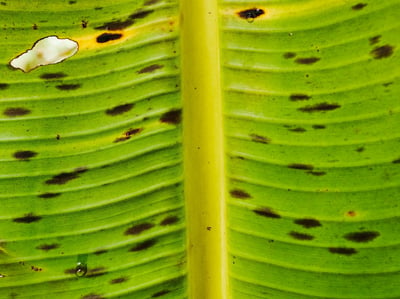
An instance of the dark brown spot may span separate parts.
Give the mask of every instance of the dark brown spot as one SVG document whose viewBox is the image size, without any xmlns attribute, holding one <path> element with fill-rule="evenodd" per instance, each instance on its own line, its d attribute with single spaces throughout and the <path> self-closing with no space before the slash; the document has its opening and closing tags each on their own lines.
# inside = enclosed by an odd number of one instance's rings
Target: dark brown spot
<svg viewBox="0 0 400 299">
<path fill-rule="evenodd" d="M 379 43 L 381 36 L 382 35 L 379 35 L 369 38 L 369 44 L 372 45 Z"/>
<path fill-rule="evenodd" d="M 158 242 L 154 239 L 151 239 L 137 244 L 128 251 L 132 252 L 141 251 L 149 248 L 155 245 Z"/>
<path fill-rule="evenodd" d="M 254 19 L 266 13 L 264 11 L 263 9 L 253 8 L 251 9 L 249 9 L 241 11 L 237 13 L 239 17 L 243 18 L 244 19 Z"/>
<path fill-rule="evenodd" d="M 329 250 L 331 253 L 345 255 L 349 256 L 357 253 L 357 252 L 354 248 L 338 247 L 332 247 L 334 248 L 329 248 Z"/>
<path fill-rule="evenodd" d="M 365 3 L 359 3 L 351 7 L 353 11 L 354 10 L 360 10 L 367 6 L 367 4 Z"/>
<path fill-rule="evenodd" d="M 297 58 L 295 61 L 296 63 L 301 64 L 305 64 L 310 65 L 315 63 L 319 61 L 321 59 L 317 57 L 307 57 L 305 58 Z"/>
<path fill-rule="evenodd" d="M 345 214 L 350 217 L 354 217 L 358 214 L 354 211 L 349 211 Z"/>
<path fill-rule="evenodd" d="M 72 0 L 68 2 L 70 3 L 68 4 L 76 4 L 78 2 L 74 0 Z"/>
<path fill-rule="evenodd" d="M 119 277 L 121 278 L 117 278 L 110 281 L 110 284 L 117 284 L 125 282 L 128 280 L 126 277 Z"/>
<path fill-rule="evenodd" d="M 9 107 L 11 108 L 7 108 L 3 113 L 5 115 L 10 117 L 14 117 L 26 115 L 32 112 L 28 109 L 21 107 Z"/>
<path fill-rule="evenodd" d="M 265 144 L 269 144 L 271 141 L 271 139 L 264 136 L 263 136 L 256 134 L 250 134 L 250 139 L 251 137 L 252 141 Z"/>
<path fill-rule="evenodd" d="M 311 96 L 305 94 L 301 94 L 297 93 L 298 94 L 291 94 L 290 96 L 290 100 L 293 101 L 302 101 L 311 99 Z"/>
<path fill-rule="evenodd" d="M 33 24 L 32 27 L 33 30 L 37 30 L 38 29 L 38 25 L 37 24 Z"/>
<path fill-rule="evenodd" d="M 127 112 L 131 110 L 134 106 L 134 104 L 130 103 L 127 104 L 119 105 L 107 110 L 106 109 L 106 114 L 109 115 L 114 116 L 122 114 Z"/>
<path fill-rule="evenodd" d="M 108 250 L 104 249 L 100 249 L 94 252 L 95 255 L 100 255 L 108 252 Z"/>
<path fill-rule="evenodd" d="M 142 19 L 146 17 L 150 14 L 154 12 L 154 10 L 149 10 L 145 11 L 138 11 L 134 13 L 129 16 L 129 19 L 133 20 L 138 19 Z"/>
<path fill-rule="evenodd" d="M 295 57 L 296 57 L 296 53 L 292 52 L 287 52 L 283 54 L 283 57 L 286 59 L 291 59 Z"/>
<path fill-rule="evenodd" d="M 159 2 L 161 0 L 148 0 L 144 2 L 144 5 L 147 6 L 155 4 Z"/>
<path fill-rule="evenodd" d="M 375 59 L 380 59 L 389 57 L 393 54 L 394 50 L 394 47 L 389 45 L 385 45 L 383 46 L 374 48 L 370 53 L 373 57 Z"/>
<path fill-rule="evenodd" d="M 58 133 L 56 136 L 56 140 L 60 140 L 61 137 Z"/>
<path fill-rule="evenodd" d="M 1 5 L 6 6 L 8 4 L 5 2 L 0 2 Z"/>
<path fill-rule="evenodd" d="M 107 274 L 106 268 L 104 267 L 96 267 L 98 268 L 89 269 L 86 275 L 86 277 L 96 277 L 101 276 L 105 274 Z"/>
<path fill-rule="evenodd" d="M 178 222 L 179 220 L 180 219 L 176 216 L 169 216 L 165 218 L 160 222 L 161 227 L 162 226 L 165 226 L 174 224 Z"/>
<path fill-rule="evenodd" d="M 322 176 L 326 175 L 326 172 L 322 171 L 308 171 L 307 173 L 312 175 L 315 176 Z"/>
<path fill-rule="evenodd" d="M 157 292 L 152 295 L 151 297 L 153 298 L 160 297 L 167 294 L 171 292 L 172 291 L 167 290 L 164 290 Z"/>
<path fill-rule="evenodd" d="M 380 235 L 380 233 L 375 231 L 368 231 L 364 232 L 357 232 L 349 233 L 343 236 L 347 239 L 347 240 L 360 243 L 364 243 L 372 241 Z"/>
<path fill-rule="evenodd" d="M 138 235 L 142 233 L 142 232 L 150 229 L 154 227 L 154 224 L 150 223 L 140 223 L 142 224 L 135 225 L 127 229 L 124 234 L 127 235 Z"/>
<path fill-rule="evenodd" d="M 26 161 L 38 155 L 39 154 L 33 151 L 18 151 L 14 153 L 13 157 L 20 160 L 24 160 Z"/>
<path fill-rule="evenodd" d="M 126 136 L 122 137 L 119 137 L 114 140 L 113 143 L 117 143 L 129 140 L 130 138 L 130 136 Z"/>
<path fill-rule="evenodd" d="M 45 73 L 41 75 L 40 76 L 41 79 L 48 80 L 55 79 L 59 79 L 67 77 L 67 75 L 63 73 L 59 72 L 57 73 Z"/>
<path fill-rule="evenodd" d="M 307 240 L 313 240 L 314 238 L 314 236 L 308 234 L 302 233 L 292 231 L 288 234 L 295 239 L 300 240 L 306 241 Z"/>
<path fill-rule="evenodd" d="M 76 268 L 69 268 L 71 269 L 67 269 L 63 272 L 66 274 L 76 274 Z"/>
<path fill-rule="evenodd" d="M 182 119 L 182 110 L 180 109 L 173 109 L 161 115 L 160 120 L 163 123 L 174 124 L 176 125 L 180 123 Z"/>
<path fill-rule="evenodd" d="M 43 199 L 53 198 L 61 195 L 61 193 L 44 193 L 37 196 L 40 198 L 45 198 Z"/>
<path fill-rule="evenodd" d="M 65 91 L 70 90 L 75 90 L 80 88 L 81 86 L 81 84 L 60 84 L 62 85 L 57 85 L 56 87 L 57 89 Z"/>
<path fill-rule="evenodd" d="M 82 20 L 81 22 L 81 26 L 83 29 L 87 28 L 88 24 L 88 21 L 86 20 Z"/>
<path fill-rule="evenodd" d="M 361 146 L 363 147 L 359 147 L 355 150 L 360 153 L 364 151 L 365 149 L 365 147 Z"/>
<path fill-rule="evenodd" d="M 36 249 L 39 249 L 47 252 L 47 251 L 59 248 L 60 246 L 60 244 L 54 243 L 52 244 L 43 244 L 36 247 Z"/>
<path fill-rule="evenodd" d="M 313 170 L 315 166 L 307 164 L 293 163 L 294 164 L 290 164 L 289 163 L 288 168 L 300 170 Z"/>
<path fill-rule="evenodd" d="M 382 84 L 382 86 L 387 87 L 393 84 L 395 82 L 389 82 Z"/>
<path fill-rule="evenodd" d="M 134 21 L 130 19 L 126 19 L 128 20 L 118 20 L 110 22 L 105 23 L 101 26 L 95 27 L 95 29 L 100 30 L 106 30 L 111 31 L 122 30 L 134 24 Z"/>
<path fill-rule="evenodd" d="M 263 207 L 265 208 L 262 208 L 254 210 L 254 213 L 268 218 L 272 218 L 277 219 L 281 218 L 281 216 L 269 208 Z"/>
<path fill-rule="evenodd" d="M 235 189 L 230 191 L 230 195 L 234 198 L 244 199 L 248 199 L 251 198 L 251 195 L 245 191 L 243 191 L 245 190 Z"/>
<path fill-rule="evenodd" d="M 337 109 L 341 107 L 339 104 L 333 103 L 328 103 L 324 102 L 318 104 L 305 106 L 297 109 L 299 110 L 299 111 L 311 113 L 316 112 L 322 112 L 331 111 Z"/>
<path fill-rule="evenodd" d="M 400 158 L 396 159 L 391 162 L 394 164 L 400 164 Z"/>
<path fill-rule="evenodd" d="M 91 293 L 86 295 L 82 297 L 80 298 L 82 299 L 104 299 L 106 298 L 102 296 L 94 293 Z"/>
<path fill-rule="evenodd" d="M 0 90 L 3 90 L 8 88 L 9 86 L 9 84 L 5 83 L 0 83 Z"/>
<path fill-rule="evenodd" d="M 212 227 L 208 226 L 205 228 L 209 231 L 211 231 Z"/>
<path fill-rule="evenodd" d="M 143 131 L 143 128 L 136 128 L 132 129 L 132 128 L 130 129 L 125 132 L 125 136 L 128 137 L 134 136 L 135 135 Z"/>
<path fill-rule="evenodd" d="M 300 127 L 296 127 L 294 128 L 289 128 L 288 130 L 292 132 L 301 133 L 303 133 L 307 131 L 305 128 Z"/>
<path fill-rule="evenodd" d="M 79 178 L 79 174 L 86 172 L 88 170 L 85 168 L 77 168 L 75 171 L 71 172 L 62 173 L 53 177 L 53 178 L 46 181 L 45 183 L 47 184 L 51 184 L 60 185 L 65 184 L 70 181 L 74 179 Z"/>
<path fill-rule="evenodd" d="M 31 223 L 36 222 L 42 219 L 42 217 L 40 216 L 35 215 L 32 213 L 27 213 L 29 214 L 25 214 L 23 217 L 15 218 L 14 217 L 13 222 L 22 223 Z"/>
<path fill-rule="evenodd" d="M 318 220 L 310 218 L 304 218 L 302 219 L 297 219 L 293 222 L 296 224 L 304 227 L 305 228 L 309 229 L 310 228 L 320 227 L 321 225 L 321 224 Z"/>
<path fill-rule="evenodd" d="M 138 74 L 149 73 L 150 73 L 158 69 L 164 68 L 163 67 L 163 65 L 154 64 L 143 68 L 137 72 Z"/>
<path fill-rule="evenodd" d="M 102 10 L 104 8 L 102 7 L 96 7 L 93 9 L 98 10 Z"/>
<path fill-rule="evenodd" d="M 324 129 L 327 127 L 324 125 L 313 125 L 312 128 L 315 129 Z"/>
<path fill-rule="evenodd" d="M 96 38 L 97 43 L 105 43 L 113 40 L 117 40 L 121 38 L 122 36 L 122 34 L 116 33 L 104 33 L 100 35 Z"/>
</svg>

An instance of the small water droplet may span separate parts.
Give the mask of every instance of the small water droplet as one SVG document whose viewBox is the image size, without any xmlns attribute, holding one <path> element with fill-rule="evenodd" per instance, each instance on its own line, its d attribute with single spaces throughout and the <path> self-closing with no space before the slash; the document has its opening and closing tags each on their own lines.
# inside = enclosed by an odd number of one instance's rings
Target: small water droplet
<svg viewBox="0 0 400 299">
<path fill-rule="evenodd" d="M 248 17 L 246 17 L 247 22 L 249 23 L 253 23 L 254 22 L 254 18 L 250 16 Z"/>
<path fill-rule="evenodd" d="M 79 262 L 78 261 L 75 271 L 76 276 L 81 277 L 85 276 L 87 272 L 87 265 Z"/>
</svg>

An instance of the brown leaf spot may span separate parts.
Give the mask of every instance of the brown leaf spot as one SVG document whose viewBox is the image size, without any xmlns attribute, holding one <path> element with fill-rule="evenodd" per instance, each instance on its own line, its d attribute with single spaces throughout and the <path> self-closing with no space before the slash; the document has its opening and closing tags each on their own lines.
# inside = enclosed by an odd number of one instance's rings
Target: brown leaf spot
<svg viewBox="0 0 400 299">
<path fill-rule="evenodd" d="M 176 216 L 167 216 L 167 217 L 163 219 L 160 223 L 161 226 L 165 226 L 174 224 L 178 222 L 179 220 L 180 219 Z"/>
<path fill-rule="evenodd" d="M 324 129 L 327 127 L 324 125 L 313 125 L 312 128 L 315 129 Z"/>
<path fill-rule="evenodd" d="M 125 136 L 128 137 L 130 137 L 139 133 L 143 131 L 143 128 L 136 128 L 132 129 L 132 128 L 130 129 L 125 132 Z"/>
<path fill-rule="evenodd" d="M 142 19 L 146 17 L 150 14 L 154 12 L 154 10 L 151 10 L 143 11 L 140 10 L 134 13 L 129 16 L 129 19 L 133 20 L 138 19 Z"/>
<path fill-rule="evenodd" d="M 57 85 L 56 88 L 60 90 L 66 91 L 71 90 L 75 90 L 80 88 L 81 86 L 81 84 L 60 84 L 62 85 Z"/>
<path fill-rule="evenodd" d="M 161 0 L 148 0 L 144 2 L 144 6 L 149 6 L 157 3 Z"/>
<path fill-rule="evenodd" d="M 40 216 L 34 215 L 33 213 L 30 213 L 26 214 L 22 217 L 15 218 L 14 217 L 13 222 L 22 223 L 31 223 L 36 222 L 42 219 L 42 217 Z"/>
<path fill-rule="evenodd" d="M 245 191 L 243 190 L 238 189 L 234 189 L 230 191 L 230 195 L 234 198 L 244 199 L 248 199 L 251 198 L 251 195 Z"/>
<path fill-rule="evenodd" d="M 164 68 L 163 67 L 163 65 L 155 64 L 148 66 L 143 68 L 137 72 L 138 74 L 149 73 L 150 73 L 158 69 Z"/>
<path fill-rule="evenodd" d="M 46 181 L 45 183 L 47 184 L 51 184 L 60 185 L 65 184 L 71 180 L 79 178 L 79 174 L 83 173 L 87 171 L 87 168 L 81 167 L 83 168 L 78 168 L 74 170 L 76 171 L 62 173 L 53 177 L 53 178 Z"/>
<path fill-rule="evenodd" d="M 299 133 L 303 133 L 307 131 L 305 128 L 300 127 L 296 127 L 294 128 L 289 128 L 288 130 L 292 132 Z"/>
<path fill-rule="evenodd" d="M 346 255 L 349 256 L 357 253 L 357 252 L 354 248 L 338 247 L 331 247 L 333 248 L 329 248 L 329 251 L 334 254 Z"/>
<path fill-rule="evenodd" d="M 9 107 L 11 108 L 7 108 L 3 113 L 5 115 L 9 117 L 14 117 L 27 115 L 27 114 L 31 113 L 31 110 L 21 107 Z"/>
<path fill-rule="evenodd" d="M 311 96 L 304 94 L 297 93 L 295 94 L 291 94 L 290 96 L 290 100 L 293 101 L 303 101 L 311 99 Z"/>
<path fill-rule="evenodd" d="M 378 43 L 379 43 L 381 36 L 382 35 L 376 35 L 378 36 L 374 36 L 370 38 L 369 39 L 369 43 L 370 45 L 374 45 Z"/>
<path fill-rule="evenodd" d="M 133 25 L 134 23 L 134 21 L 130 19 L 126 19 L 128 20 L 118 20 L 105 23 L 103 25 L 96 27 L 95 28 L 95 29 L 100 30 L 104 30 L 113 31 L 122 30 Z"/>
<path fill-rule="evenodd" d="M 123 35 L 119 33 L 104 33 L 100 35 L 96 38 L 97 43 L 105 43 L 111 41 L 120 39 Z"/>
<path fill-rule="evenodd" d="M 318 112 L 322 112 L 331 111 L 337 109 L 341 107 L 340 105 L 335 103 L 330 103 L 325 102 L 317 104 L 305 106 L 297 109 L 300 111 L 310 113 Z"/>
<path fill-rule="evenodd" d="M 13 154 L 14 158 L 21 160 L 28 161 L 29 159 L 34 157 L 38 155 L 38 153 L 33 151 L 18 151 Z"/>
<path fill-rule="evenodd" d="M 61 195 L 61 193 L 53 193 L 47 192 L 49 193 L 44 193 L 37 196 L 40 198 L 45 198 L 43 199 L 53 198 Z"/>
<path fill-rule="evenodd" d="M 314 236 L 308 234 L 302 233 L 292 231 L 288 234 L 295 239 L 305 241 L 309 240 L 313 240 L 314 238 Z"/>
<path fill-rule="evenodd" d="M 4 90 L 8 88 L 9 86 L 9 84 L 5 83 L 0 83 L 0 90 Z"/>
<path fill-rule="evenodd" d="M 161 115 L 160 120 L 163 123 L 171 124 L 175 124 L 176 125 L 180 123 L 182 119 L 182 110 L 180 109 L 173 109 Z"/>
<path fill-rule="evenodd" d="M 52 244 L 43 244 L 36 247 L 36 249 L 39 249 L 47 252 L 48 251 L 59 248 L 60 246 L 60 244 L 54 243 Z"/>
<path fill-rule="evenodd" d="M 326 175 L 326 172 L 322 171 L 308 171 L 307 173 L 312 175 L 315 176 L 322 176 Z"/>
<path fill-rule="evenodd" d="M 283 57 L 286 59 L 291 59 L 295 57 L 296 57 L 296 53 L 292 52 L 287 52 L 283 54 Z"/>
<path fill-rule="evenodd" d="M 373 57 L 375 59 L 379 59 L 386 58 L 390 57 L 393 53 L 394 51 L 394 47 L 389 45 L 385 45 L 383 46 L 374 48 L 370 53 Z"/>
<path fill-rule="evenodd" d="M 41 75 L 40 76 L 41 79 L 48 80 L 55 79 L 59 79 L 67 77 L 67 75 L 63 73 L 59 72 L 57 73 L 45 73 Z"/>
<path fill-rule="evenodd" d="M 164 290 L 157 292 L 152 295 L 151 297 L 154 298 L 160 297 L 167 294 L 171 292 L 172 291 L 167 290 Z"/>
<path fill-rule="evenodd" d="M 128 104 L 119 105 L 114 107 L 110 109 L 107 109 L 106 112 L 107 115 L 114 116 L 122 114 L 127 112 L 134 108 L 134 104 L 130 103 L 126 103 Z"/>
<path fill-rule="evenodd" d="M 135 252 L 145 250 L 155 245 L 158 242 L 154 239 L 150 239 L 143 242 L 139 243 L 132 247 L 129 251 L 131 252 Z"/>
<path fill-rule="evenodd" d="M 101 249 L 97 250 L 93 253 L 96 255 L 100 255 L 108 252 L 108 250 L 104 249 Z"/>
<path fill-rule="evenodd" d="M 106 268 L 104 267 L 96 267 L 98 268 L 89 269 L 86 275 L 86 277 L 96 277 L 101 276 L 105 274 L 107 274 Z"/>
<path fill-rule="evenodd" d="M 271 139 L 264 136 L 263 136 L 256 134 L 250 134 L 250 139 L 251 137 L 252 141 L 260 143 L 267 144 L 271 143 Z"/>
<path fill-rule="evenodd" d="M 368 5 L 365 3 L 359 3 L 351 7 L 353 9 L 351 10 L 355 10 L 357 11 L 362 9 Z"/>
<path fill-rule="evenodd" d="M 258 214 L 256 215 L 265 216 L 263 217 L 278 219 L 282 217 L 271 209 L 266 207 L 262 207 L 264 208 L 261 208 L 254 210 L 254 213 Z"/>
<path fill-rule="evenodd" d="M 314 168 L 314 166 L 313 165 L 297 163 L 293 163 L 288 165 L 288 168 L 300 170 L 313 170 Z"/>
<path fill-rule="evenodd" d="M 344 239 L 345 238 L 350 241 L 360 243 L 364 243 L 372 241 L 380 235 L 380 233 L 375 231 L 368 231 L 364 232 L 355 232 L 344 235 Z"/>
<path fill-rule="evenodd" d="M 265 12 L 263 9 L 253 8 L 251 9 L 249 9 L 241 11 L 237 13 L 240 18 L 247 19 L 254 19 L 266 13 Z"/>
<path fill-rule="evenodd" d="M 364 151 L 365 149 L 365 147 L 361 146 L 362 147 L 359 147 L 355 150 L 360 153 Z"/>
<path fill-rule="evenodd" d="M 124 234 L 127 235 L 138 235 L 142 233 L 142 232 L 150 229 L 154 227 L 154 224 L 150 223 L 140 223 L 142 224 L 135 225 L 127 229 Z"/>
<path fill-rule="evenodd" d="M 321 224 L 318 220 L 310 218 L 304 218 L 302 219 L 297 219 L 293 222 L 296 224 L 304 227 L 305 228 L 309 229 L 310 228 L 320 227 L 321 225 Z"/>
<path fill-rule="evenodd" d="M 319 61 L 321 59 L 317 57 L 308 57 L 304 58 L 298 58 L 294 61 L 299 64 L 303 64 L 310 65 L 315 63 Z"/>
<path fill-rule="evenodd" d="M 394 164 L 400 164 L 400 158 L 396 159 L 391 162 Z"/>
<path fill-rule="evenodd" d="M 110 284 L 117 284 L 125 282 L 129 279 L 125 277 L 120 277 L 115 279 L 114 279 L 110 281 Z"/>
<path fill-rule="evenodd" d="M 82 297 L 80 298 L 82 299 L 104 299 L 106 298 L 102 296 L 94 293 L 91 293 L 86 295 Z"/>
</svg>

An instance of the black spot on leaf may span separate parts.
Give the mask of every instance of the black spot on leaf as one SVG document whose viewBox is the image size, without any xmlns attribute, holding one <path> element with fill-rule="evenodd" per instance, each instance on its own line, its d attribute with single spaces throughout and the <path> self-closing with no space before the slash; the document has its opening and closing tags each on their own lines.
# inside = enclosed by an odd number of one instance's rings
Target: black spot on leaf
<svg viewBox="0 0 400 299">
<path fill-rule="evenodd" d="M 182 110 L 180 109 L 173 109 L 161 115 L 160 120 L 163 123 L 171 124 L 175 124 L 176 125 L 180 123 L 182 119 Z"/>
<path fill-rule="evenodd" d="M 150 223 L 140 223 L 142 224 L 135 225 L 127 229 L 124 234 L 127 235 L 138 235 L 142 233 L 142 232 L 150 229 L 154 227 L 154 224 Z"/>
<path fill-rule="evenodd" d="M 119 137 L 114 140 L 113 143 L 117 143 L 129 140 L 131 138 L 128 136 L 122 136 L 124 137 Z"/>
<path fill-rule="evenodd" d="M 149 73 L 150 73 L 158 69 L 164 68 L 163 67 L 163 65 L 155 64 L 148 66 L 143 68 L 137 72 L 138 74 Z"/>
<path fill-rule="evenodd" d="M 324 125 L 313 125 L 312 128 L 315 129 L 324 129 L 327 127 Z"/>
<path fill-rule="evenodd" d="M 93 253 L 96 255 L 100 255 L 108 252 L 108 250 L 104 249 L 101 249 L 97 250 Z"/>
<path fill-rule="evenodd" d="M 28 109 L 21 107 L 9 107 L 11 108 L 7 108 L 3 113 L 5 115 L 9 117 L 14 117 L 27 115 L 28 114 L 32 112 Z"/>
<path fill-rule="evenodd" d="M 8 88 L 9 86 L 9 84 L 5 83 L 0 83 L 0 90 L 4 90 Z"/>
<path fill-rule="evenodd" d="M 250 139 L 251 137 L 252 141 L 265 144 L 269 144 L 271 141 L 271 139 L 264 136 L 263 136 L 256 134 L 250 134 Z"/>
<path fill-rule="evenodd" d="M 283 57 L 286 59 L 291 59 L 295 57 L 296 57 L 296 53 L 292 52 L 287 52 L 283 54 Z"/>
<path fill-rule="evenodd" d="M 149 10 L 145 11 L 138 11 L 134 13 L 129 16 L 129 19 L 133 20 L 138 19 L 142 19 L 146 17 L 155 11 L 153 10 Z"/>
<path fill-rule="evenodd" d="M 101 276 L 105 274 L 107 274 L 106 268 L 104 267 L 99 267 L 95 268 L 89 269 L 86 275 L 86 277 L 96 277 Z"/>
<path fill-rule="evenodd" d="M 272 210 L 272 209 L 264 207 L 264 208 L 255 209 L 254 212 L 255 213 L 258 215 L 263 216 L 268 218 L 272 218 L 277 219 L 281 218 L 281 216 Z"/>
<path fill-rule="evenodd" d="M 36 247 L 36 249 L 42 250 L 47 252 L 48 251 L 59 248 L 60 246 L 60 244 L 54 243 L 52 244 L 43 244 Z"/>
<path fill-rule="evenodd" d="M 294 61 L 299 64 L 303 64 L 310 65 L 315 63 L 319 61 L 321 59 L 317 57 L 308 57 L 304 58 L 298 58 Z"/>
<path fill-rule="evenodd" d="M 355 10 L 357 11 L 362 9 L 368 5 L 365 3 L 359 3 L 351 7 L 353 9 L 351 10 Z"/>
<path fill-rule="evenodd" d="M 133 128 L 128 129 L 125 133 L 125 136 L 128 137 L 134 136 L 135 135 L 143 131 L 143 128 Z"/>
<path fill-rule="evenodd" d="M 293 231 L 288 234 L 295 239 L 305 241 L 309 240 L 313 240 L 314 238 L 314 236 L 308 234 L 297 232 L 296 232 Z"/>
<path fill-rule="evenodd" d="M 298 219 L 294 220 L 294 223 L 308 229 L 311 228 L 320 227 L 321 225 L 321 224 L 318 220 L 310 218 L 304 218 L 302 219 Z"/>
<path fill-rule="evenodd" d="M 312 175 L 315 176 L 322 176 L 326 175 L 326 172 L 322 171 L 308 171 L 307 173 Z"/>
<path fill-rule="evenodd" d="M 135 252 L 145 250 L 155 245 L 158 242 L 155 239 L 151 239 L 137 244 L 128 251 L 133 252 Z"/>
<path fill-rule="evenodd" d="M 355 150 L 360 153 L 364 151 L 365 149 L 365 147 L 361 146 L 363 147 L 359 147 Z"/>
<path fill-rule="evenodd" d="M 160 223 L 161 226 L 165 226 L 174 224 L 178 222 L 179 220 L 180 219 L 176 216 L 167 216 L 167 217 L 163 219 Z"/>
<path fill-rule="evenodd" d="M 305 94 L 301 94 L 297 93 L 298 94 L 291 94 L 290 96 L 290 100 L 293 101 L 303 101 L 311 99 L 311 96 Z"/>
<path fill-rule="evenodd" d="M 69 3 L 70 5 L 75 4 L 78 2 L 74 0 L 73 0 L 69 1 Z"/>
<path fill-rule="evenodd" d="M 300 170 L 313 170 L 314 168 L 314 166 L 313 165 L 297 163 L 292 163 L 294 164 L 290 164 L 289 163 L 288 168 Z"/>
<path fill-rule="evenodd" d="M 57 73 L 45 73 L 41 75 L 40 76 L 41 79 L 48 80 L 55 79 L 59 79 L 67 77 L 67 75 L 63 73 L 59 72 Z"/>
<path fill-rule="evenodd" d="M 331 247 L 333 248 L 329 248 L 329 251 L 334 254 L 346 255 L 349 256 L 357 253 L 357 252 L 354 248 L 338 247 Z"/>
<path fill-rule="evenodd" d="M 81 26 L 83 29 L 87 28 L 88 24 L 88 21 L 86 20 L 82 20 L 81 22 Z"/>
<path fill-rule="evenodd" d="M 37 196 L 40 198 L 45 198 L 43 199 L 53 198 L 61 195 L 61 193 L 44 193 Z"/>
<path fill-rule="evenodd" d="M 370 38 L 369 39 L 369 44 L 372 45 L 379 43 L 381 36 L 382 35 L 376 35 L 378 36 L 374 36 Z"/>
<path fill-rule="evenodd" d="M 246 19 L 254 19 L 266 13 L 264 11 L 263 9 L 253 8 L 251 9 L 249 9 L 238 12 L 238 16 L 241 18 Z"/>
<path fill-rule="evenodd" d="M 95 27 L 95 29 L 100 30 L 107 30 L 109 31 L 122 30 L 134 24 L 134 22 L 132 19 L 128 19 L 126 20 L 118 20 L 105 23 L 101 26 Z"/>
<path fill-rule="evenodd" d="M 114 279 L 110 281 L 110 284 L 117 284 L 125 282 L 128 280 L 126 277 L 121 277 Z"/>
<path fill-rule="evenodd" d="M 310 113 L 318 112 L 322 112 L 331 111 L 337 109 L 341 107 L 339 104 L 333 103 L 328 103 L 324 102 L 318 104 L 305 106 L 297 109 L 300 111 Z"/>
<path fill-rule="evenodd" d="M 104 33 L 100 35 L 96 38 L 97 43 L 105 43 L 111 41 L 120 39 L 122 36 L 122 34 L 116 33 Z"/>
<path fill-rule="evenodd" d="M 22 217 L 15 218 L 14 217 L 13 222 L 20 223 L 31 223 L 36 222 L 42 219 L 42 217 L 40 216 L 34 215 L 33 213 L 30 213 L 26 214 Z"/>
<path fill-rule="evenodd" d="M 398 159 L 396 159 L 391 162 L 394 164 L 400 164 L 400 158 Z"/>
<path fill-rule="evenodd" d="M 251 198 L 251 195 L 245 191 L 243 190 L 238 189 L 234 189 L 230 191 L 230 195 L 234 198 L 244 199 L 248 199 Z"/>
<path fill-rule="evenodd" d="M 57 85 L 56 88 L 60 90 L 66 91 L 71 90 L 75 90 L 80 88 L 81 86 L 81 84 L 60 84 L 62 85 Z"/>
<path fill-rule="evenodd" d="M 164 290 L 157 292 L 152 295 L 151 297 L 154 298 L 160 297 L 167 294 L 171 292 L 172 291 L 167 290 Z"/>
<path fill-rule="evenodd" d="M 13 154 L 14 158 L 21 160 L 28 161 L 29 159 L 34 157 L 38 155 L 39 154 L 33 151 L 18 151 Z"/>
<path fill-rule="evenodd" d="M 79 177 L 80 174 L 85 172 L 88 170 L 85 168 L 77 168 L 76 170 L 72 172 L 68 172 L 62 173 L 53 177 L 53 178 L 46 181 L 45 183 L 47 184 L 51 184 L 60 185 L 65 184 L 70 181 Z"/>
<path fill-rule="evenodd" d="M 131 110 L 134 106 L 134 104 L 130 103 L 127 104 L 119 105 L 107 110 L 106 109 L 106 114 L 109 115 L 114 116 L 122 114 L 127 112 Z"/>
<path fill-rule="evenodd" d="M 375 59 L 379 59 L 386 58 L 390 57 L 393 53 L 394 51 L 394 47 L 389 45 L 385 45 L 383 46 L 374 48 L 370 53 L 373 57 Z"/>
<path fill-rule="evenodd" d="M 307 131 L 305 128 L 300 127 L 296 127 L 294 128 L 289 128 L 288 130 L 292 132 L 301 133 L 303 133 Z"/>
<path fill-rule="evenodd" d="M 367 231 L 363 232 L 357 232 L 349 233 L 343 236 L 347 239 L 347 240 L 359 243 L 364 243 L 372 241 L 380 235 L 380 233 L 375 231 Z"/>
<path fill-rule="evenodd" d="M 102 296 L 94 293 L 91 293 L 86 295 L 82 297 L 80 298 L 82 299 L 104 299 L 106 298 Z"/>
</svg>

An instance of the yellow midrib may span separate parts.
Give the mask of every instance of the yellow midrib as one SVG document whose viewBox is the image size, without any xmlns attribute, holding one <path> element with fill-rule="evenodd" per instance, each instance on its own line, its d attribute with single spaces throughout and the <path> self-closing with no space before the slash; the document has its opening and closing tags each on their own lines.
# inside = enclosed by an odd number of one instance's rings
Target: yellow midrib
<svg viewBox="0 0 400 299">
<path fill-rule="evenodd" d="M 181 0 L 182 57 L 182 82 L 184 142 L 184 155 L 185 191 L 187 219 L 188 275 L 189 283 L 189 298 L 196 299 L 227 299 L 227 277 L 225 208 L 224 157 L 224 147 L 219 52 L 217 1 L 213 0 Z"/>
</svg>

